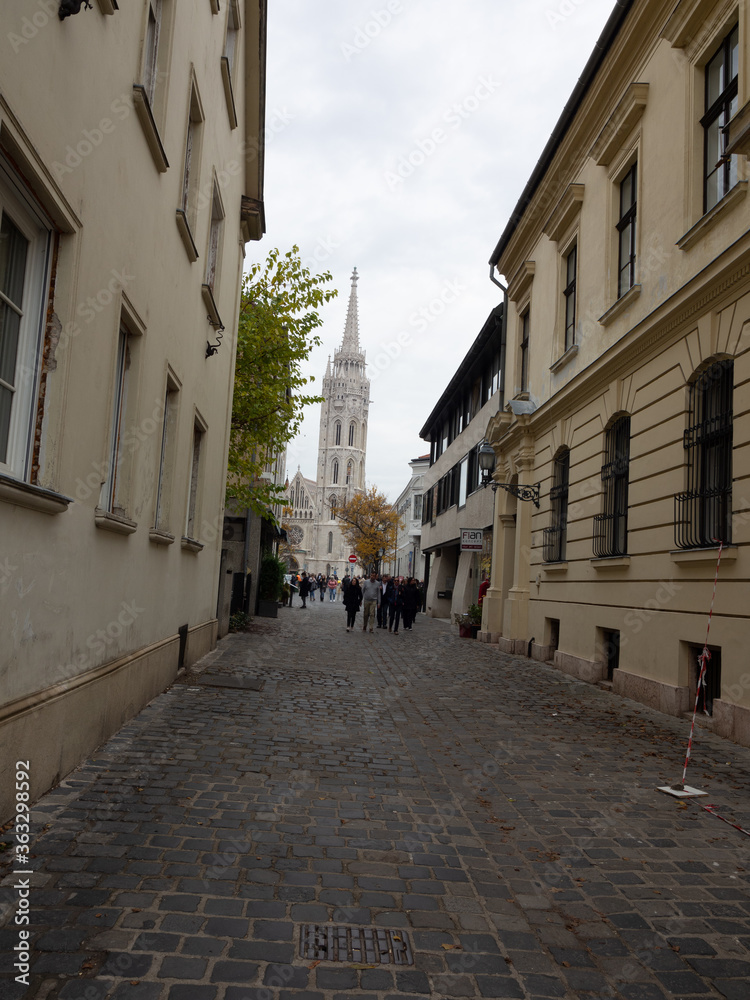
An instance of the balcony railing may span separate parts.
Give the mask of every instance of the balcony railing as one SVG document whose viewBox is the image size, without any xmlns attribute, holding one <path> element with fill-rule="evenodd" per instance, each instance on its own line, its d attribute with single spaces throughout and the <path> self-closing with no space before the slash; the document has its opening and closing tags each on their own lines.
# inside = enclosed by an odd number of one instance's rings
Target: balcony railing
<svg viewBox="0 0 750 1000">
<path fill-rule="evenodd" d="M 627 513 L 599 514 L 594 517 L 594 527 L 593 548 L 595 557 L 613 557 L 622 556 L 627 553 Z"/>
<path fill-rule="evenodd" d="M 566 531 L 565 527 L 552 526 L 543 530 L 543 558 L 545 563 L 550 563 L 563 562 L 565 559 L 565 539 Z"/>
<path fill-rule="evenodd" d="M 678 548 L 689 549 L 715 546 L 720 542 L 727 544 L 731 543 L 732 499 L 731 489 L 708 489 L 680 493 L 675 496 L 675 542 Z"/>
</svg>

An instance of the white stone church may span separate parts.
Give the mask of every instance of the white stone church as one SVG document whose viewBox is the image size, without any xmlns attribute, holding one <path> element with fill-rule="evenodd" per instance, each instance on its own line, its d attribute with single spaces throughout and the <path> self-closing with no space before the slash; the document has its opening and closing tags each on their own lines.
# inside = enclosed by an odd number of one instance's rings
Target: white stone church
<svg viewBox="0 0 750 1000">
<path fill-rule="evenodd" d="M 349 565 L 350 549 L 343 537 L 335 511 L 356 493 L 364 491 L 370 382 L 365 373 L 365 352 L 360 349 L 357 292 L 358 273 L 354 267 L 346 323 L 342 343 L 328 362 L 323 382 L 317 472 L 316 480 L 305 478 L 299 469 L 288 485 L 288 508 L 284 518 L 289 548 L 286 558 L 292 569 L 318 574 L 343 576 L 346 572 L 361 574 L 362 567 Z"/>
</svg>

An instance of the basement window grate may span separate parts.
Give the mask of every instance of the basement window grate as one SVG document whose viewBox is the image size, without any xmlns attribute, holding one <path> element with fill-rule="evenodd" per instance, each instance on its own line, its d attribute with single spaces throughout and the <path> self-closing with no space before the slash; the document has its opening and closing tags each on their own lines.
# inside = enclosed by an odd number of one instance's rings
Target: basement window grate
<svg viewBox="0 0 750 1000">
<path fill-rule="evenodd" d="M 379 928 L 366 928 L 341 925 L 320 925 L 309 924 L 301 926 L 300 939 L 300 958 L 321 961 L 358 963 L 371 965 L 378 964 L 413 965 L 413 953 L 406 933 L 399 930 L 390 930 Z"/>
</svg>

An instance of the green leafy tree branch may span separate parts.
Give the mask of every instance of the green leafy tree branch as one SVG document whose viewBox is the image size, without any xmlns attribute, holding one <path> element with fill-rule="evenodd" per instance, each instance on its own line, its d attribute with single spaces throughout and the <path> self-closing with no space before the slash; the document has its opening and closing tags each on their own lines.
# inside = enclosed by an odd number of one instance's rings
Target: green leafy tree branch
<svg viewBox="0 0 750 1000">
<path fill-rule="evenodd" d="M 323 400 L 306 388 L 313 379 L 302 376 L 302 364 L 321 341 L 315 330 L 323 324 L 317 310 L 338 295 L 337 290 L 322 287 L 332 280 L 331 273 L 313 274 L 301 263 L 298 246 L 285 253 L 273 248 L 264 262 L 254 264 L 243 280 L 238 332 L 234 390 L 228 464 L 227 502 L 238 508 L 249 508 L 257 515 L 276 520 L 273 510 L 284 498 L 284 485 L 276 485 L 264 478 L 265 467 L 273 465 L 288 443 L 299 431 L 305 406 Z"/>
</svg>

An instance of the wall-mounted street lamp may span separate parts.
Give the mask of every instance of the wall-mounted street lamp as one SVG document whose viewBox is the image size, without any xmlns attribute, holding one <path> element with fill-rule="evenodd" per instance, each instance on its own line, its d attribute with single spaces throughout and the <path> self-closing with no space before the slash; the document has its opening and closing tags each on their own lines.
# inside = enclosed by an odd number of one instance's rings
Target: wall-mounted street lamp
<svg viewBox="0 0 750 1000">
<path fill-rule="evenodd" d="M 91 9 L 91 3 L 87 0 L 60 0 L 58 14 L 60 21 L 69 16 L 74 15 L 80 12 L 82 5 L 87 9 Z"/>
<path fill-rule="evenodd" d="M 539 509 L 540 483 L 533 485 L 534 486 L 493 482 L 492 477 L 496 462 L 494 449 L 486 440 L 480 447 L 478 453 L 479 466 L 482 474 L 482 486 L 486 488 L 490 484 L 494 493 L 499 487 L 504 489 L 519 500 L 533 502 Z"/>
</svg>

